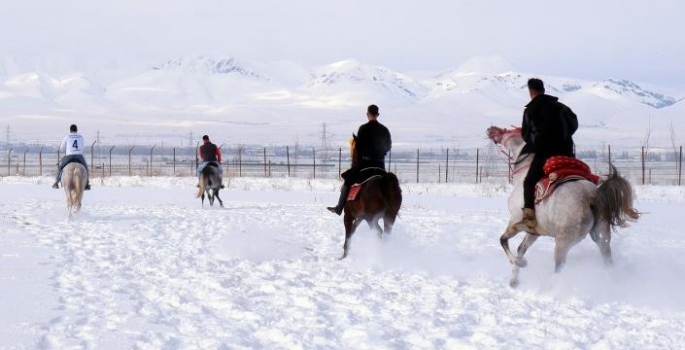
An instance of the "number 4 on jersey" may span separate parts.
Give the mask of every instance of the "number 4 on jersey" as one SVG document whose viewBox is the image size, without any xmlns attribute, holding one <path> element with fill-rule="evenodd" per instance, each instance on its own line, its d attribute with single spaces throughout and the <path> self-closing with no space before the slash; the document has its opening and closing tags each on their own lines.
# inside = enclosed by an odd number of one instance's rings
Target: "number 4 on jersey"
<svg viewBox="0 0 685 350">
<path fill-rule="evenodd" d="M 74 140 L 73 145 L 72 143 L 72 148 L 74 149 L 78 149 L 78 140 Z"/>
</svg>

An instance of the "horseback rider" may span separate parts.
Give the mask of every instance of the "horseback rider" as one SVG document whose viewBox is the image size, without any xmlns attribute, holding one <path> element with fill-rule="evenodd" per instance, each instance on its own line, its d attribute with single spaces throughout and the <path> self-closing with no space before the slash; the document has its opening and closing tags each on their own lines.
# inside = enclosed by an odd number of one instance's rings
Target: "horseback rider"
<svg viewBox="0 0 685 350">
<path fill-rule="evenodd" d="M 530 231 L 535 232 L 537 225 L 534 200 L 536 183 L 544 177 L 544 164 L 550 157 L 559 155 L 575 157 L 573 140 L 571 135 L 577 127 L 577 121 L 572 111 L 566 106 L 559 102 L 557 97 L 545 94 L 544 82 L 536 78 L 530 78 L 527 83 L 531 100 L 525 107 L 522 123 L 522 136 L 526 144 L 520 154 L 527 154 L 534 153 L 534 157 L 524 180 L 524 196 L 523 219 L 513 226 L 523 225 Z M 573 117 L 574 124 L 564 119 L 563 108 Z"/>
<path fill-rule="evenodd" d="M 70 127 L 70 133 L 63 138 L 60 147 L 61 152 L 66 153 L 58 165 L 58 169 L 55 182 L 51 188 L 58 189 L 59 187 L 59 183 L 61 179 L 62 170 L 68 163 L 77 162 L 83 165 L 86 169 L 86 173 L 88 176 L 88 167 L 85 159 L 83 156 L 83 151 L 85 144 L 84 139 L 78 132 L 78 127 L 74 123 Z M 90 190 L 90 185 L 88 179 L 84 190 Z"/>
<path fill-rule="evenodd" d="M 203 169 L 210 164 L 217 167 L 220 173 L 223 177 L 223 169 L 221 166 L 221 152 L 219 148 L 214 144 L 210 141 L 208 134 L 202 137 L 203 141 L 203 145 L 198 149 L 198 156 L 201 160 L 201 162 L 197 168 L 197 176 L 200 177 Z M 222 184 L 220 188 L 225 188 Z"/>
<path fill-rule="evenodd" d="M 369 122 L 360 126 L 358 130 L 354 145 L 357 156 L 357 164 L 342 174 L 344 180 L 337 206 L 327 208 L 330 212 L 341 215 L 351 186 L 360 179 L 360 171 L 367 168 L 379 168 L 385 171 L 385 166 L 384 162 L 385 156 L 390 150 L 392 145 L 390 132 L 385 126 L 378 122 L 379 110 L 376 105 L 369 105 L 366 114 Z"/>
</svg>

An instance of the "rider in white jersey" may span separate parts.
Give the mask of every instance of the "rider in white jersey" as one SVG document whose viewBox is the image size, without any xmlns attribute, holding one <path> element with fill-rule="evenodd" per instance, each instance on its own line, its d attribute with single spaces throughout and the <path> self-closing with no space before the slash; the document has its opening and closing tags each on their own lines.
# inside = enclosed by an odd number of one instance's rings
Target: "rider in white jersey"
<svg viewBox="0 0 685 350">
<path fill-rule="evenodd" d="M 72 124 L 70 127 L 70 134 L 64 137 L 61 143 L 60 150 L 65 153 L 65 155 L 60 162 L 58 166 L 58 170 L 56 176 L 56 180 L 52 187 L 56 189 L 59 188 L 59 184 L 61 177 L 62 170 L 69 162 L 77 162 L 83 165 L 88 170 L 87 164 L 83 155 L 85 144 L 83 137 L 77 133 L 78 130 L 76 125 Z M 90 183 L 87 181 L 85 189 L 90 191 Z"/>
</svg>

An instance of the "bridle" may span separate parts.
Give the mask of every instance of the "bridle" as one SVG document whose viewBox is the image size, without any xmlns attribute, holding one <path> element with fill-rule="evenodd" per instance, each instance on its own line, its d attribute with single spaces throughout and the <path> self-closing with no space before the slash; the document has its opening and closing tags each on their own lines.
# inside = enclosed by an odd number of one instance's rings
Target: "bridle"
<svg viewBox="0 0 685 350">
<path fill-rule="evenodd" d="M 503 129 L 496 127 L 491 127 L 488 131 L 488 136 L 495 144 L 499 146 L 499 152 L 508 158 L 510 177 L 512 178 L 517 174 L 529 168 L 529 166 L 525 166 L 515 169 L 516 166 L 530 156 L 529 152 L 519 159 L 509 151 L 505 152 L 507 145 L 511 141 L 513 137 L 520 136 L 522 132 L 520 127 L 516 127 L 512 126 L 512 129 Z"/>
<path fill-rule="evenodd" d="M 521 136 L 521 127 L 513 127 L 513 129 L 501 129 L 497 127 L 491 127 L 488 131 L 488 136 L 496 145 L 500 146 L 498 150 L 510 160 L 508 161 L 514 161 L 514 156 L 509 152 L 505 152 L 504 150 L 513 137 L 517 136 Z"/>
</svg>

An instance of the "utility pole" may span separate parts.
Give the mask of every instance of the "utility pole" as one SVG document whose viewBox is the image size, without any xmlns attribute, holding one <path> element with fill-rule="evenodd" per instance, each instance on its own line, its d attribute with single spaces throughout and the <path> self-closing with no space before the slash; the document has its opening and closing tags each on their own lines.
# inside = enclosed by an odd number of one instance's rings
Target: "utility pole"
<svg viewBox="0 0 685 350">
<path fill-rule="evenodd" d="M 321 143 L 321 149 L 323 156 L 324 162 L 328 157 L 328 139 L 327 126 L 325 122 L 323 122 L 322 125 L 322 129 L 320 137 Z"/>
<path fill-rule="evenodd" d="M 6 127 L 6 143 L 9 148 L 10 145 L 10 138 L 11 130 L 9 124 Z"/>
</svg>

